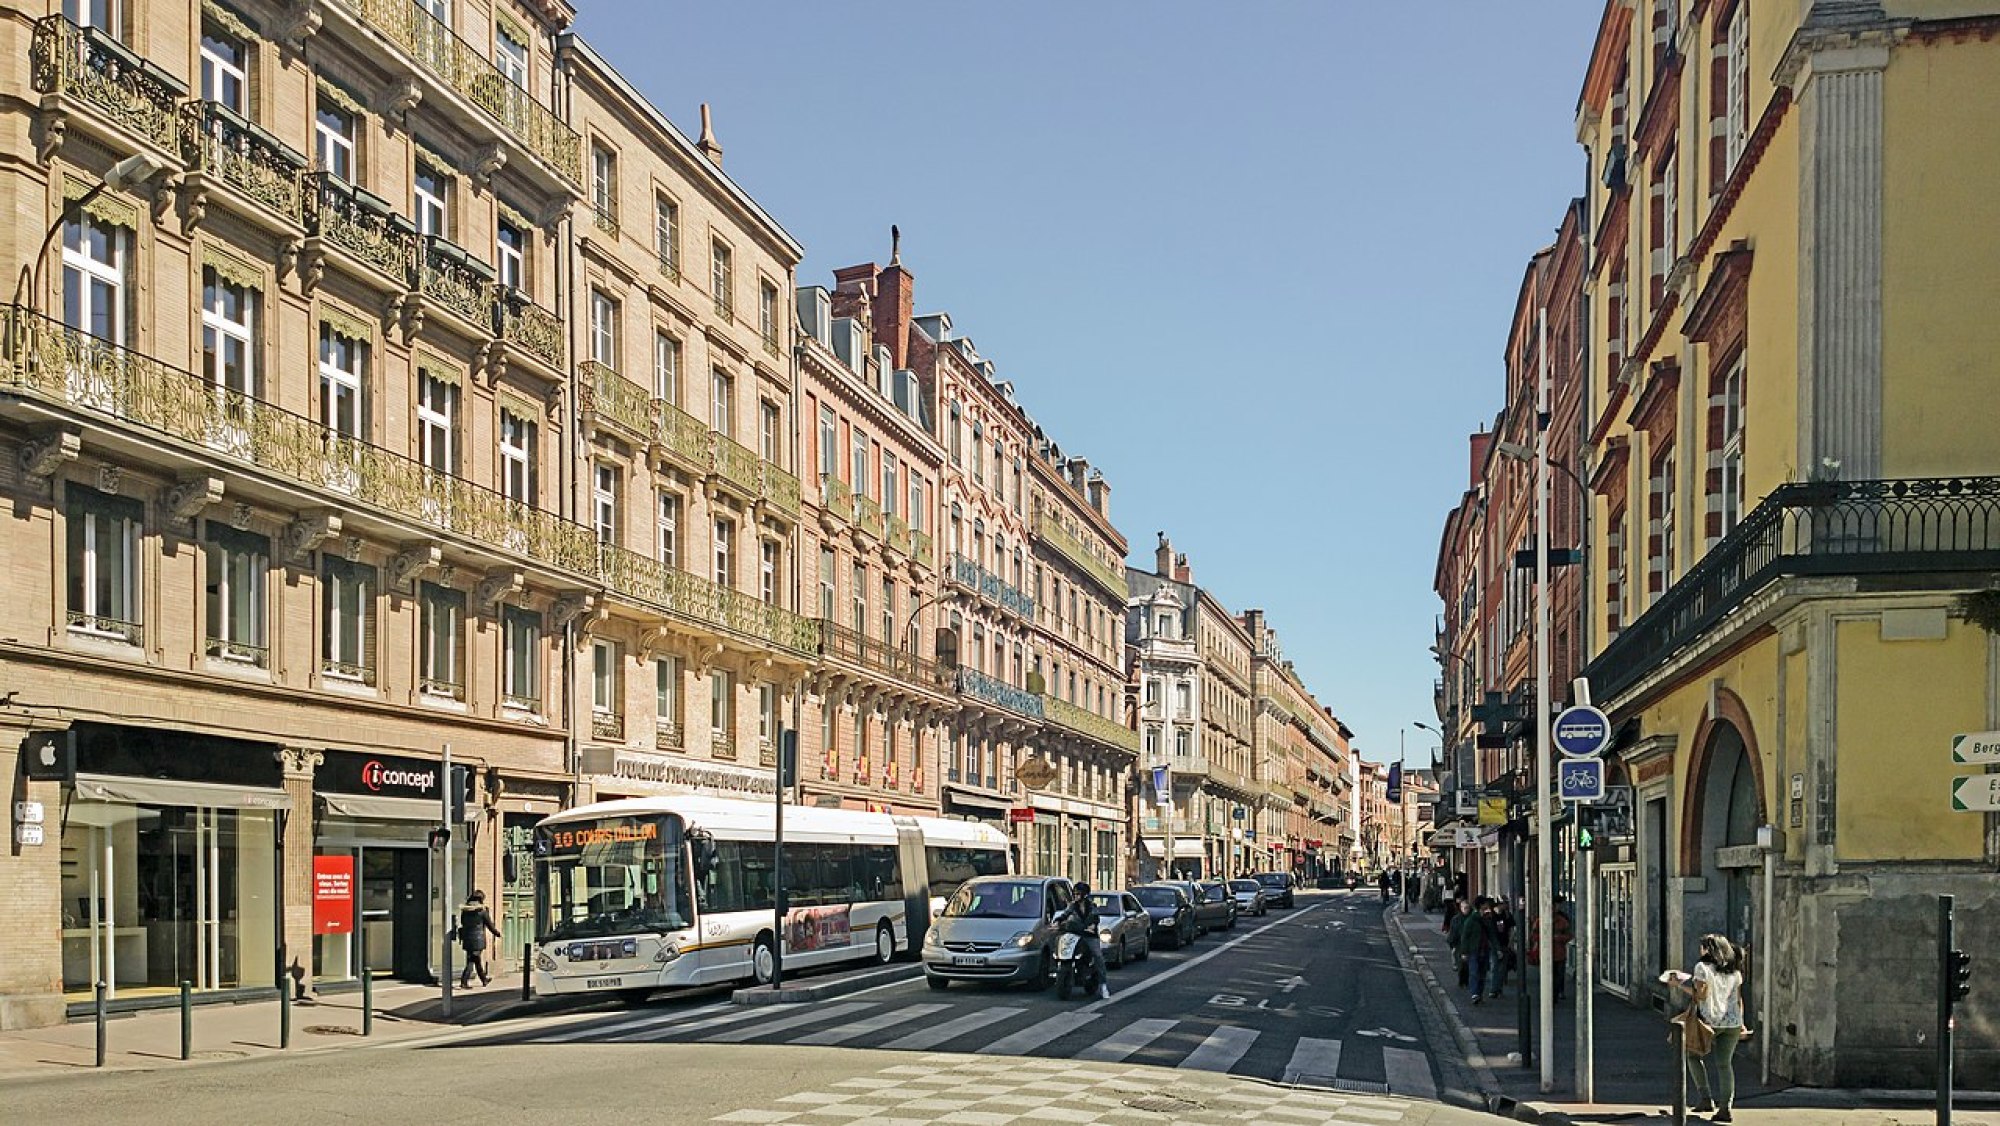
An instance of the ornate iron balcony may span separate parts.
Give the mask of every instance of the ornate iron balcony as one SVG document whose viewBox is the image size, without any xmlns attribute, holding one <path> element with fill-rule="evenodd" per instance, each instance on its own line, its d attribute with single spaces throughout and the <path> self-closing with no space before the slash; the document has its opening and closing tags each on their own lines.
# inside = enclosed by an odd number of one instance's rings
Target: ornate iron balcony
<svg viewBox="0 0 2000 1126">
<path fill-rule="evenodd" d="M 624 378 L 611 368 L 595 360 L 585 360 L 578 365 L 579 374 L 583 375 L 592 392 L 589 406 L 597 416 L 625 429 L 643 441 L 653 441 L 658 433 L 658 413 L 655 407 L 656 402 L 637 384 Z"/>
<path fill-rule="evenodd" d="M 878 540 L 884 539 L 885 533 L 884 515 L 878 502 L 858 492 L 852 496 L 853 514 L 853 522 L 858 529 Z"/>
<path fill-rule="evenodd" d="M 413 225 L 392 210 L 388 203 L 325 171 L 306 175 L 304 183 L 303 216 L 308 235 L 321 238 L 400 283 L 411 274 L 417 239 Z"/>
<path fill-rule="evenodd" d="M 623 741 L 625 728 L 624 715 L 613 712 L 593 710 L 592 715 L 592 735 L 596 738 Z"/>
<path fill-rule="evenodd" d="M 1059 725 L 1106 745 L 1135 755 L 1139 748 L 1139 733 L 1058 697 L 1045 694 L 1042 698 L 1046 717 Z"/>
<path fill-rule="evenodd" d="M 495 313 L 494 271 L 453 242 L 433 234 L 422 239 L 422 253 L 416 256 L 412 288 L 425 298 L 474 326 L 484 328 L 494 323 Z"/>
<path fill-rule="evenodd" d="M 1983 572 L 2000 571 L 2000 476 L 1788 483 L 1778 487 L 1641 615 L 1614 638 L 1584 670 L 1599 701 L 1613 701 L 1675 653 L 1701 636 L 1763 587 L 1780 578 L 1797 576 Z"/>
<path fill-rule="evenodd" d="M 759 495 L 761 482 L 760 459 L 756 453 L 720 432 L 712 432 L 710 465 L 717 476 L 752 496 Z"/>
<path fill-rule="evenodd" d="M 819 622 L 820 656 L 841 659 L 925 689 L 936 690 L 945 682 L 940 667 L 934 663 L 900 648 L 891 641 L 873 639 L 823 617 Z"/>
<path fill-rule="evenodd" d="M 761 466 L 762 473 L 760 489 L 760 497 L 778 511 L 796 518 L 801 508 L 801 487 L 797 477 L 766 459 Z"/>
<path fill-rule="evenodd" d="M 960 667 L 958 677 L 958 687 L 961 694 L 979 699 L 1036 719 L 1044 718 L 1043 698 L 968 667 Z"/>
<path fill-rule="evenodd" d="M 189 93 L 185 85 L 162 69 L 132 52 L 110 34 L 99 28 L 83 28 L 57 14 L 35 21 L 30 53 L 32 87 L 40 94 L 54 94 L 84 102 L 114 122 L 168 152 L 177 151 L 179 102 Z"/>
<path fill-rule="evenodd" d="M 828 513 L 844 520 L 851 520 L 853 511 L 851 490 L 845 482 L 838 477 L 824 472 L 821 476 L 822 493 L 821 506 Z"/>
<path fill-rule="evenodd" d="M 599 577 L 611 590 L 667 614 L 802 653 L 815 653 L 819 647 L 819 623 L 708 580 L 614 545 L 598 545 L 600 556 Z"/>
<path fill-rule="evenodd" d="M 1083 570 L 1115 595 L 1121 602 L 1129 596 L 1129 586 L 1122 566 L 1114 568 L 1089 550 L 1083 541 L 1069 531 L 1052 512 L 1044 510 L 1039 516 L 1037 529 L 1042 540 Z"/>
<path fill-rule="evenodd" d="M 684 733 L 680 724 L 669 720 L 658 720 L 655 727 L 654 746 L 660 750 L 684 750 Z"/>
<path fill-rule="evenodd" d="M 564 369 L 565 344 L 562 321 L 553 313 L 539 306 L 525 292 L 505 286 L 498 292 L 495 308 L 497 336 L 555 370 Z"/>
<path fill-rule="evenodd" d="M 180 152 L 191 174 L 211 175 L 290 223 L 302 224 L 304 204 L 301 178 L 308 168 L 306 159 L 273 136 L 219 103 L 198 100 L 185 103 L 181 109 Z"/>
<path fill-rule="evenodd" d="M 953 554 L 950 578 L 1016 615 L 1032 620 L 1035 612 L 1035 601 L 973 560 Z"/>
</svg>

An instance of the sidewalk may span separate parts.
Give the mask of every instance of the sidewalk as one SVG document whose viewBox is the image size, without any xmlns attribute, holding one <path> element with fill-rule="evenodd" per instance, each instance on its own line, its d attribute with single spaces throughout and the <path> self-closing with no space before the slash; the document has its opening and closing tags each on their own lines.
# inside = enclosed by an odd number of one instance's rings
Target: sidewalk
<svg viewBox="0 0 2000 1126">
<path fill-rule="evenodd" d="M 1595 1001 L 1595 1103 L 1584 1103 L 1577 1087 L 1574 992 L 1556 1007 L 1554 1092 L 1540 1093 L 1540 1066 L 1523 1066 L 1518 1028 L 1520 990 L 1528 984 L 1525 975 L 1511 973 L 1503 996 L 1473 1005 L 1467 989 L 1461 987 L 1443 934 L 1441 913 L 1403 912 L 1399 907 L 1384 911 L 1390 936 L 1407 950 L 1418 975 L 1414 985 L 1435 994 L 1492 1107 L 1522 1120 L 1552 1123 L 1667 1121 L 1671 1116 L 1677 1074 L 1664 1016 L 1600 989 Z M 1753 1039 L 1740 1046 L 1736 1059 L 1736 1119 L 1738 1123 L 1796 1126 L 1877 1126 L 1934 1122 L 1935 1109 L 1922 1093 L 1853 1091 L 1790 1086 L 1774 1075 L 1771 1085 L 1759 1084 L 1759 1044 Z M 1961 1093 L 1954 1111 L 1954 1123 L 2000 1126 L 2000 1112 L 1988 1109 L 1996 1105 L 1991 1096 Z M 1690 1115 L 1689 1121 L 1707 1122 L 1708 1115 Z M 1538 1000 L 1531 988 L 1528 997 L 1531 1011 Z"/>
<path fill-rule="evenodd" d="M 361 994 L 358 990 L 323 994 L 313 1001 L 292 1004 L 290 1054 L 411 1039 L 453 1027 L 477 1024 L 529 1011 L 554 1011 L 549 1001 L 521 1003 L 518 985 L 504 988 L 497 980 L 492 986 L 454 993 L 452 1017 L 445 1019 L 438 987 L 386 983 L 375 988 L 372 1035 L 362 1039 Z M 237 1059 L 280 1053 L 281 1016 L 277 1000 L 196 1005 L 191 1010 L 191 1062 Z M 96 1023 L 87 1018 L 58 1026 L 0 1032 L 0 1081 L 94 1068 Z M 154 1069 L 181 1065 L 180 1009 L 171 1008 L 112 1014 L 107 1021 L 105 1071 Z"/>
</svg>

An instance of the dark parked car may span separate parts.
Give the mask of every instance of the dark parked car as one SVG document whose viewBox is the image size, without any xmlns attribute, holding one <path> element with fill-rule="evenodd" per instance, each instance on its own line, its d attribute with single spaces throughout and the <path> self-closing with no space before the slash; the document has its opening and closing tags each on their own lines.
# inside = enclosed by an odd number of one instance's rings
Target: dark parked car
<svg viewBox="0 0 2000 1126">
<path fill-rule="evenodd" d="M 1294 882 L 1291 876 L 1285 873 L 1271 872 L 1254 875 L 1254 879 L 1264 887 L 1266 901 L 1271 904 L 1288 908 L 1294 907 Z"/>
<path fill-rule="evenodd" d="M 1183 892 L 1175 885 L 1152 884 L 1133 888 L 1130 894 L 1137 899 L 1151 919 L 1151 939 L 1179 948 L 1193 942 L 1197 932 L 1195 909 Z"/>
<path fill-rule="evenodd" d="M 1145 959 L 1150 955 L 1152 922 L 1149 913 L 1130 892 L 1098 892 L 1091 895 L 1095 910 L 1099 937 L 1108 965 L 1112 967 L 1122 967 L 1131 961 Z"/>
<path fill-rule="evenodd" d="M 1197 884 L 1200 891 L 1200 899 L 1196 901 L 1197 919 L 1205 921 L 1211 930 L 1233 930 L 1239 915 L 1238 903 L 1227 884 L 1219 881 L 1204 881 Z"/>
</svg>

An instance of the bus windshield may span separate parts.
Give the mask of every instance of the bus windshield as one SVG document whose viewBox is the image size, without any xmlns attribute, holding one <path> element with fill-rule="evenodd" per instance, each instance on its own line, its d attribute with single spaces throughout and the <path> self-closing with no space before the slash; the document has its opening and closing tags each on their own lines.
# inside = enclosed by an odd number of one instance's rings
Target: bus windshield
<svg viewBox="0 0 2000 1126">
<path fill-rule="evenodd" d="M 537 873 L 544 909 L 539 942 L 678 930 L 693 925 L 693 914 L 684 866 L 681 827 L 678 817 L 662 814 L 566 823 L 537 829 Z"/>
</svg>

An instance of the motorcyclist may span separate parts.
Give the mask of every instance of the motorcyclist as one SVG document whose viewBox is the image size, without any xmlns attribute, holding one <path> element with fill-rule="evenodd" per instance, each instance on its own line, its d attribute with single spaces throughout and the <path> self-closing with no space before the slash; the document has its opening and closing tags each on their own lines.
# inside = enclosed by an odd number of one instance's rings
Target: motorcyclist
<svg viewBox="0 0 2000 1126">
<path fill-rule="evenodd" d="M 1061 932 L 1079 935 L 1079 948 L 1088 953 L 1100 987 L 1099 998 L 1107 1001 L 1110 997 L 1105 957 L 1097 935 L 1096 910 L 1089 884 L 1080 882 L 1075 885 L 1075 895 L 1070 906 L 1058 922 Z"/>
</svg>

